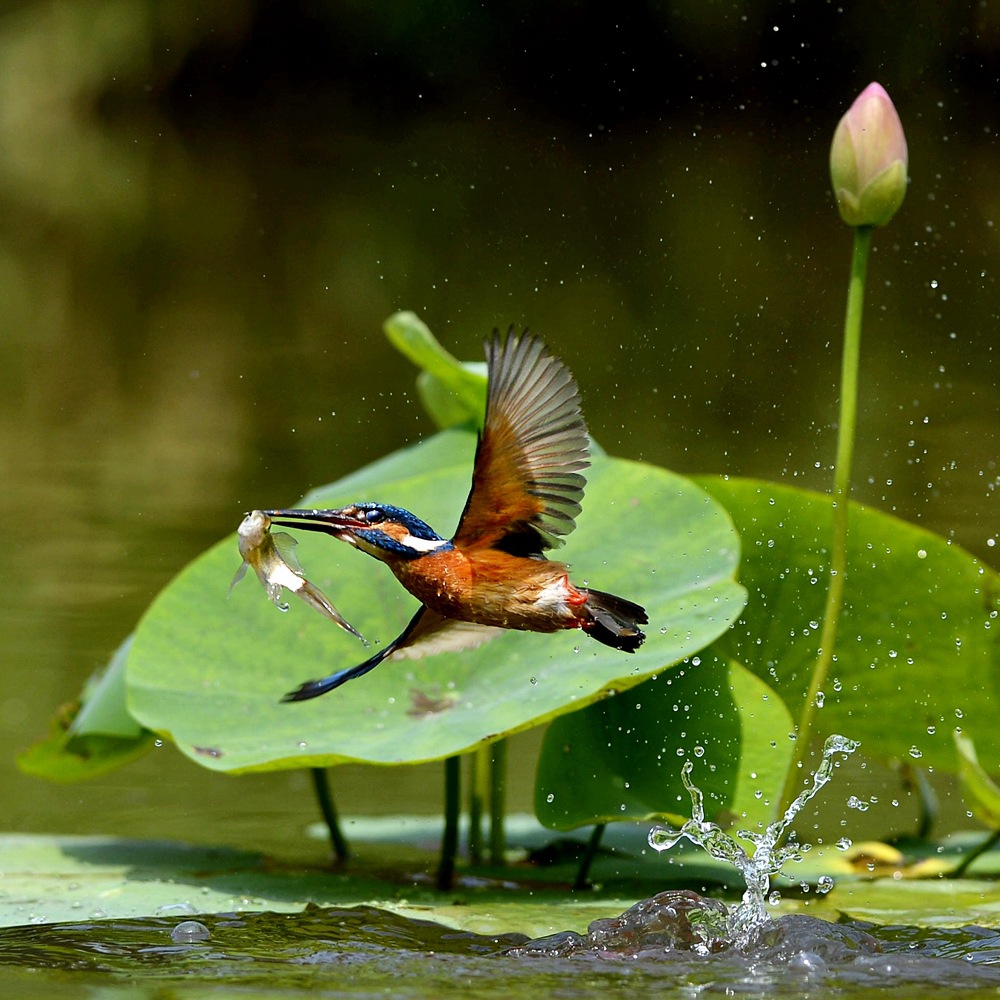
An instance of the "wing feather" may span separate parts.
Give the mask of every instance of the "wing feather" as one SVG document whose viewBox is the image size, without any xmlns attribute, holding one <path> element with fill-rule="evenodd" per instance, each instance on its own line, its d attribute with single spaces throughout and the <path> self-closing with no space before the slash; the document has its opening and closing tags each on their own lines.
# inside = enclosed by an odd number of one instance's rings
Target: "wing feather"
<svg viewBox="0 0 1000 1000">
<path fill-rule="evenodd" d="M 586 426 L 581 415 L 578 388 L 568 369 L 534 335 L 509 333 L 504 342 L 496 332 L 485 344 L 489 379 L 485 422 L 476 453 L 471 491 L 453 541 L 461 548 L 498 547 L 524 555 L 541 555 L 544 550 L 562 544 L 563 537 L 572 531 L 580 511 L 586 480 L 582 472 L 590 465 Z"/>
<path fill-rule="evenodd" d="M 471 650 L 500 635 L 505 630 L 498 627 L 450 619 L 424 607 L 418 621 L 412 622 L 405 635 L 388 656 L 388 660 L 417 659 L 442 652 L 453 652 Z"/>
</svg>

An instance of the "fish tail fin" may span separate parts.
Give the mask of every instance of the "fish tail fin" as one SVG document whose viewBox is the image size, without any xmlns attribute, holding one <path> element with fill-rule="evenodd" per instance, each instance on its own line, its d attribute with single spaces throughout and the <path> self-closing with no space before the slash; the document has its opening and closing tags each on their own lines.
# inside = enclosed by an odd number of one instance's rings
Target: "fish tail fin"
<svg viewBox="0 0 1000 1000">
<path fill-rule="evenodd" d="M 346 621 L 320 589 L 307 580 L 303 580 L 303 584 L 295 593 L 308 605 L 321 613 L 346 631 L 360 639 L 364 645 L 368 647 L 368 642 L 359 631 Z"/>
<path fill-rule="evenodd" d="M 231 581 L 227 594 L 227 599 L 232 593 L 237 584 L 242 580 L 246 573 L 248 565 L 246 561 L 243 561 L 235 573 Z"/>
</svg>

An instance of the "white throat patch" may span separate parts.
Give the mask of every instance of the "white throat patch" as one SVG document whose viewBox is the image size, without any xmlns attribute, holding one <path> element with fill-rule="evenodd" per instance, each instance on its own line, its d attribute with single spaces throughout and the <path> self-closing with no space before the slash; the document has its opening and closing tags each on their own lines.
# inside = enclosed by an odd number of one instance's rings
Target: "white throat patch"
<svg viewBox="0 0 1000 1000">
<path fill-rule="evenodd" d="M 429 553 L 449 544 L 446 539 L 423 539 L 408 533 L 398 539 L 391 539 L 395 544 L 406 547 L 415 552 L 423 554 Z M 388 558 L 392 555 L 392 551 L 361 537 L 344 534 L 344 538 L 356 547 L 370 555 L 381 560 Z"/>
<path fill-rule="evenodd" d="M 448 541 L 444 539 L 422 539 L 408 533 L 401 540 L 401 544 L 420 552 L 425 553 L 433 551 L 447 545 Z"/>
</svg>

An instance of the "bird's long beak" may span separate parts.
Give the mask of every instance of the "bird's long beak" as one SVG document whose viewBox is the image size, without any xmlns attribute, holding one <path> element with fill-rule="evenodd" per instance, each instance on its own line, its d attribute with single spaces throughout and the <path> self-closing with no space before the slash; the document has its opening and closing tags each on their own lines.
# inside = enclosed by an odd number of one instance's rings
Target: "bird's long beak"
<svg viewBox="0 0 1000 1000">
<path fill-rule="evenodd" d="M 336 536 L 366 526 L 357 516 L 355 507 L 336 509 L 283 509 L 262 511 L 275 525 L 322 532 Z"/>
</svg>

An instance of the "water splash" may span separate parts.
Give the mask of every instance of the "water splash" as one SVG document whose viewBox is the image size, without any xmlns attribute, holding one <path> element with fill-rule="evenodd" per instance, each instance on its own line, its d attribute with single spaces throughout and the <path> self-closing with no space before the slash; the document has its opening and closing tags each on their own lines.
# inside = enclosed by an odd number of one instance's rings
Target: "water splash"
<svg viewBox="0 0 1000 1000">
<path fill-rule="evenodd" d="M 714 858 L 732 864 L 744 878 L 746 886 L 741 902 L 729 913 L 726 935 L 734 947 L 745 950 L 754 943 L 761 930 L 771 922 L 766 909 L 771 877 L 779 873 L 786 862 L 800 860 L 809 847 L 793 841 L 780 848 L 778 844 L 800 811 L 830 781 L 837 755 L 851 755 L 860 744 L 837 734 L 828 738 L 824 745 L 821 763 L 812 776 L 812 783 L 789 805 L 784 814 L 761 833 L 739 830 L 736 836 L 754 846 L 750 854 L 718 825 L 705 819 L 703 794 L 691 779 L 694 763 L 686 761 L 680 776 L 692 800 L 692 817 L 678 830 L 659 825 L 653 827 L 648 836 L 649 845 L 657 851 L 668 850 L 684 837 L 699 846 Z M 710 934 L 718 935 L 718 927 L 713 927 Z"/>
</svg>

